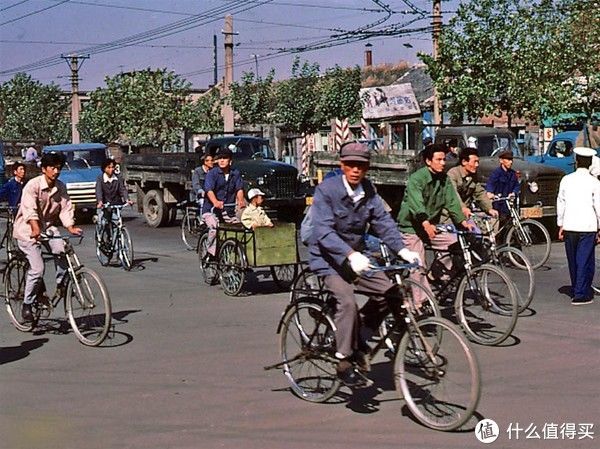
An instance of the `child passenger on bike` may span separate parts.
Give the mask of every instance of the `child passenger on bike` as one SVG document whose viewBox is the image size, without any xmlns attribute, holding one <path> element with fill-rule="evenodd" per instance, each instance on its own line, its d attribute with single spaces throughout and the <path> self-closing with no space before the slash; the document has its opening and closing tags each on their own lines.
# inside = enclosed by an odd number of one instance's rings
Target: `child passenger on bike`
<svg viewBox="0 0 600 449">
<path fill-rule="evenodd" d="M 97 177 L 95 189 L 97 205 L 97 218 L 100 222 L 103 227 L 112 217 L 112 211 L 102 208 L 106 204 L 117 205 L 132 204 L 128 197 L 128 192 L 123 179 L 115 173 L 116 163 L 113 159 L 108 159 L 103 162 L 101 166 L 103 173 Z"/>
<path fill-rule="evenodd" d="M 61 223 L 71 234 L 80 235 L 82 230 L 74 225 L 74 208 L 68 195 L 66 185 L 58 179 L 65 160 L 59 153 L 43 154 L 41 161 L 42 174 L 30 180 L 24 187 L 20 207 L 15 219 L 13 235 L 29 263 L 25 284 L 24 299 L 22 310 L 22 318 L 26 321 L 32 321 L 32 304 L 37 295 L 42 294 L 44 286 L 43 277 L 45 270 L 41 247 L 42 243 L 50 250 L 54 257 L 56 268 L 56 277 L 57 291 L 55 295 L 62 295 L 62 282 L 68 268 L 65 258 L 60 256 L 64 251 L 64 241 L 60 239 L 52 239 L 40 243 L 40 237 L 42 233 L 58 234 L 57 224 Z"/>
<path fill-rule="evenodd" d="M 250 203 L 244 210 L 241 217 L 242 224 L 249 229 L 254 229 L 258 227 L 272 227 L 274 226 L 271 220 L 261 206 L 264 200 L 264 192 L 257 188 L 249 189 L 247 196 Z"/>
</svg>

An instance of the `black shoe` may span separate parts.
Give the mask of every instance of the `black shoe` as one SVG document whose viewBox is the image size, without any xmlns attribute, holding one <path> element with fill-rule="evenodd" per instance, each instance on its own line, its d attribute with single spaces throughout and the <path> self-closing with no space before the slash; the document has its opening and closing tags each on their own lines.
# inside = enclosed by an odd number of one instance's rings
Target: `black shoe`
<svg viewBox="0 0 600 449">
<path fill-rule="evenodd" d="M 34 318 L 33 316 L 31 304 L 27 304 L 25 302 L 22 306 L 22 319 L 26 322 L 32 322 Z"/>
<path fill-rule="evenodd" d="M 339 362 L 337 369 L 337 376 L 344 385 L 349 387 L 356 388 L 362 388 L 370 385 L 369 380 L 358 372 L 351 363 L 347 360 L 343 360 Z"/>
<path fill-rule="evenodd" d="M 573 298 L 571 302 L 572 305 L 581 305 L 590 304 L 594 301 L 590 298 Z"/>
<path fill-rule="evenodd" d="M 370 359 L 366 352 L 367 351 L 363 352 L 363 350 L 356 350 L 352 356 L 352 361 L 354 361 L 360 371 L 364 372 L 368 372 L 371 370 Z"/>
</svg>

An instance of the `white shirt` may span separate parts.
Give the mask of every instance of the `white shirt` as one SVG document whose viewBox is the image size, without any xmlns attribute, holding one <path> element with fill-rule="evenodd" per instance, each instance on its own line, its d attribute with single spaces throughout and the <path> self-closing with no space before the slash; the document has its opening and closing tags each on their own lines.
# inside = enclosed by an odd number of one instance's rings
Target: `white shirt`
<svg viewBox="0 0 600 449">
<path fill-rule="evenodd" d="M 362 184 L 359 184 L 356 189 L 353 189 L 348 182 L 345 175 L 343 175 L 343 183 L 350 198 L 352 199 L 353 203 L 356 203 L 361 200 L 365 196 L 365 192 L 362 186 Z"/>
<path fill-rule="evenodd" d="M 575 172 L 563 177 L 560 184 L 557 200 L 557 222 L 558 226 L 562 226 L 565 231 L 586 232 L 597 232 L 600 226 L 600 181 L 591 175 L 587 168 L 578 168 Z"/>
<path fill-rule="evenodd" d="M 117 181 L 118 179 L 114 174 L 110 177 L 105 173 L 103 173 L 103 182 L 108 183 L 110 183 L 114 181 Z"/>
<path fill-rule="evenodd" d="M 600 176 L 600 158 L 597 156 L 592 156 L 592 162 L 589 171 L 592 175 L 596 177 Z"/>
</svg>

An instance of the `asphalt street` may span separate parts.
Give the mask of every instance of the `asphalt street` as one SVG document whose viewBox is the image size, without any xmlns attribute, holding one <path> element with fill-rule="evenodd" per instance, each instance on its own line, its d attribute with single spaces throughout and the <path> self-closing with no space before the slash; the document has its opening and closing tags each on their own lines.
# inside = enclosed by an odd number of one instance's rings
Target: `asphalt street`
<svg viewBox="0 0 600 449">
<path fill-rule="evenodd" d="M 71 332 L 59 333 L 49 328 L 25 334 L 14 329 L 5 313 L 0 315 L 0 447 L 5 449 L 212 448 L 260 449 L 345 448 L 477 448 L 487 446 L 475 439 L 474 428 L 478 419 L 489 418 L 499 423 L 499 438 L 489 447 L 506 448 L 597 448 L 600 437 L 598 378 L 600 363 L 600 296 L 594 304 L 574 308 L 565 292 L 569 282 L 563 245 L 554 242 L 548 265 L 537 271 L 537 293 L 530 310 L 519 319 L 514 335 L 501 347 L 476 346 L 484 385 L 476 416 L 462 432 L 446 433 L 432 431 L 415 422 L 394 389 L 391 364 L 384 358 L 377 360 L 371 375 L 375 386 L 352 394 L 344 389 L 332 404 L 309 404 L 292 395 L 280 370 L 265 371 L 262 367 L 278 362 L 278 337 L 275 330 L 289 295 L 278 290 L 265 270 L 256 271 L 243 296 L 228 298 L 218 286 L 207 286 L 201 281 L 196 253 L 185 251 L 177 228 L 149 229 L 135 212 L 127 212 L 127 222 L 135 247 L 135 268 L 129 273 L 116 266 L 102 268 L 95 257 L 92 225 L 83 226 L 88 236 L 76 250 L 86 265 L 101 274 L 109 289 L 113 306 L 113 328 L 108 339 L 99 349 L 82 346 Z M 582 430 L 584 424 L 593 424 L 591 439 Z M 48 264 L 47 277 L 53 277 L 53 264 Z"/>
</svg>

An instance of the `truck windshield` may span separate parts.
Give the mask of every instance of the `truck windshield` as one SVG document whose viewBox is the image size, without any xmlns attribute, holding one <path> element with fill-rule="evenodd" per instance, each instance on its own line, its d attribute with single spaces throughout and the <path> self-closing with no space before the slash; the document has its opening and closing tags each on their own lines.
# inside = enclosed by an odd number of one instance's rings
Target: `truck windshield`
<svg viewBox="0 0 600 449">
<path fill-rule="evenodd" d="M 487 136 L 480 136 L 476 137 L 472 136 L 468 139 L 470 146 L 475 145 L 478 150 L 479 156 L 496 156 L 501 152 L 507 150 L 512 151 L 514 157 L 522 157 L 519 149 L 514 139 L 510 136 L 494 135 L 489 135 Z"/>
<path fill-rule="evenodd" d="M 251 140 L 240 140 L 233 144 L 229 145 L 229 148 L 233 151 L 234 159 L 239 160 L 257 158 L 274 159 L 274 155 L 269 146 L 268 141 Z"/>
<path fill-rule="evenodd" d="M 66 151 L 62 153 L 66 159 L 65 168 L 70 170 L 75 169 L 96 167 L 100 167 L 102 163 L 106 160 L 106 155 L 104 150 L 74 150 L 72 151 Z"/>
</svg>

